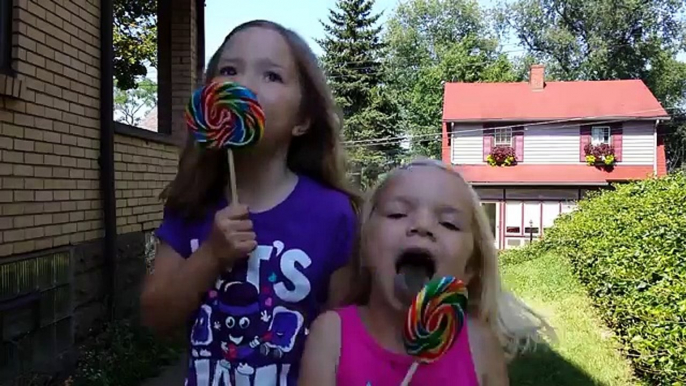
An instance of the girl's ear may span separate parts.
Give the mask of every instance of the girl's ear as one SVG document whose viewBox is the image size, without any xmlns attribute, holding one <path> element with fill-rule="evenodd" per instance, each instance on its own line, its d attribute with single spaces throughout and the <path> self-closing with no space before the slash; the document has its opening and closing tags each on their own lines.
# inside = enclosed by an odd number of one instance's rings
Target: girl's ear
<svg viewBox="0 0 686 386">
<path fill-rule="evenodd" d="M 308 118 L 299 124 L 295 126 L 292 130 L 292 136 L 297 137 L 301 136 L 305 134 L 309 131 L 310 125 L 310 119 Z"/>
</svg>

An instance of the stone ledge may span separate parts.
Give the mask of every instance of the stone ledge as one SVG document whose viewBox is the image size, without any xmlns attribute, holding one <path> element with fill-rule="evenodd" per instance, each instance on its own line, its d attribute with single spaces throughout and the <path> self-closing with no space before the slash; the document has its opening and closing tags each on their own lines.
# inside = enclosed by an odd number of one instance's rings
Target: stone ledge
<svg viewBox="0 0 686 386">
<path fill-rule="evenodd" d="M 174 138 L 170 135 L 152 131 L 129 125 L 118 122 L 114 122 L 114 133 L 121 135 L 141 139 L 147 141 L 169 145 L 178 146 L 178 144 Z"/>
<path fill-rule="evenodd" d="M 20 79 L 15 76 L 6 74 L 0 73 L 0 95 L 6 97 L 17 99 L 20 99 L 24 88 L 24 82 Z"/>
</svg>

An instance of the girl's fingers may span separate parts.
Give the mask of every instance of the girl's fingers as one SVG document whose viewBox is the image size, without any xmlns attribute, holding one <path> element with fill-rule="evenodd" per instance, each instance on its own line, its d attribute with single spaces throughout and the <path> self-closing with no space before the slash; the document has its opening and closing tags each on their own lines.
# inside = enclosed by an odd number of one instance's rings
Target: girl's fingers
<svg viewBox="0 0 686 386">
<path fill-rule="evenodd" d="M 229 220 L 227 229 L 224 231 L 229 232 L 239 232 L 252 231 L 253 227 L 253 224 L 251 220 Z"/>
<path fill-rule="evenodd" d="M 254 241 L 256 240 L 256 236 L 254 232 L 250 231 L 244 231 L 240 232 L 232 232 L 231 234 L 227 235 L 227 240 L 231 243 L 235 245 L 242 242 L 249 241 Z"/>
<path fill-rule="evenodd" d="M 254 240 L 246 240 L 236 243 L 236 249 L 248 253 L 252 252 L 257 246 L 257 242 Z"/>
</svg>

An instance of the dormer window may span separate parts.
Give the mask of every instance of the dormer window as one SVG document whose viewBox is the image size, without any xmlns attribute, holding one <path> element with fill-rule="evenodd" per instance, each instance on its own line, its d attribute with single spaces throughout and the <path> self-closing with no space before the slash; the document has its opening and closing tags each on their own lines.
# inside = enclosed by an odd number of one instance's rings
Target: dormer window
<svg viewBox="0 0 686 386">
<path fill-rule="evenodd" d="M 591 130 L 591 143 L 593 146 L 597 146 L 601 144 L 610 144 L 611 130 L 609 126 L 593 126 Z"/>
<path fill-rule="evenodd" d="M 498 128 L 494 130 L 494 146 L 513 146 L 513 132 L 512 128 Z"/>
</svg>

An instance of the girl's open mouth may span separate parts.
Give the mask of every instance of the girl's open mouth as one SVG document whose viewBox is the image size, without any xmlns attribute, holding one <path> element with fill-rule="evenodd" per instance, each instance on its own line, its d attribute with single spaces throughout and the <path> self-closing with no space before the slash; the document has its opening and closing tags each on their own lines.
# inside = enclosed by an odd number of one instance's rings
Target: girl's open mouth
<svg viewBox="0 0 686 386">
<path fill-rule="evenodd" d="M 428 250 L 417 248 L 412 248 L 403 251 L 398 257 L 395 264 L 396 272 L 396 276 L 394 282 L 397 296 L 406 303 L 411 302 L 414 297 L 433 276 L 436 272 L 436 265 L 432 255 Z"/>
</svg>

